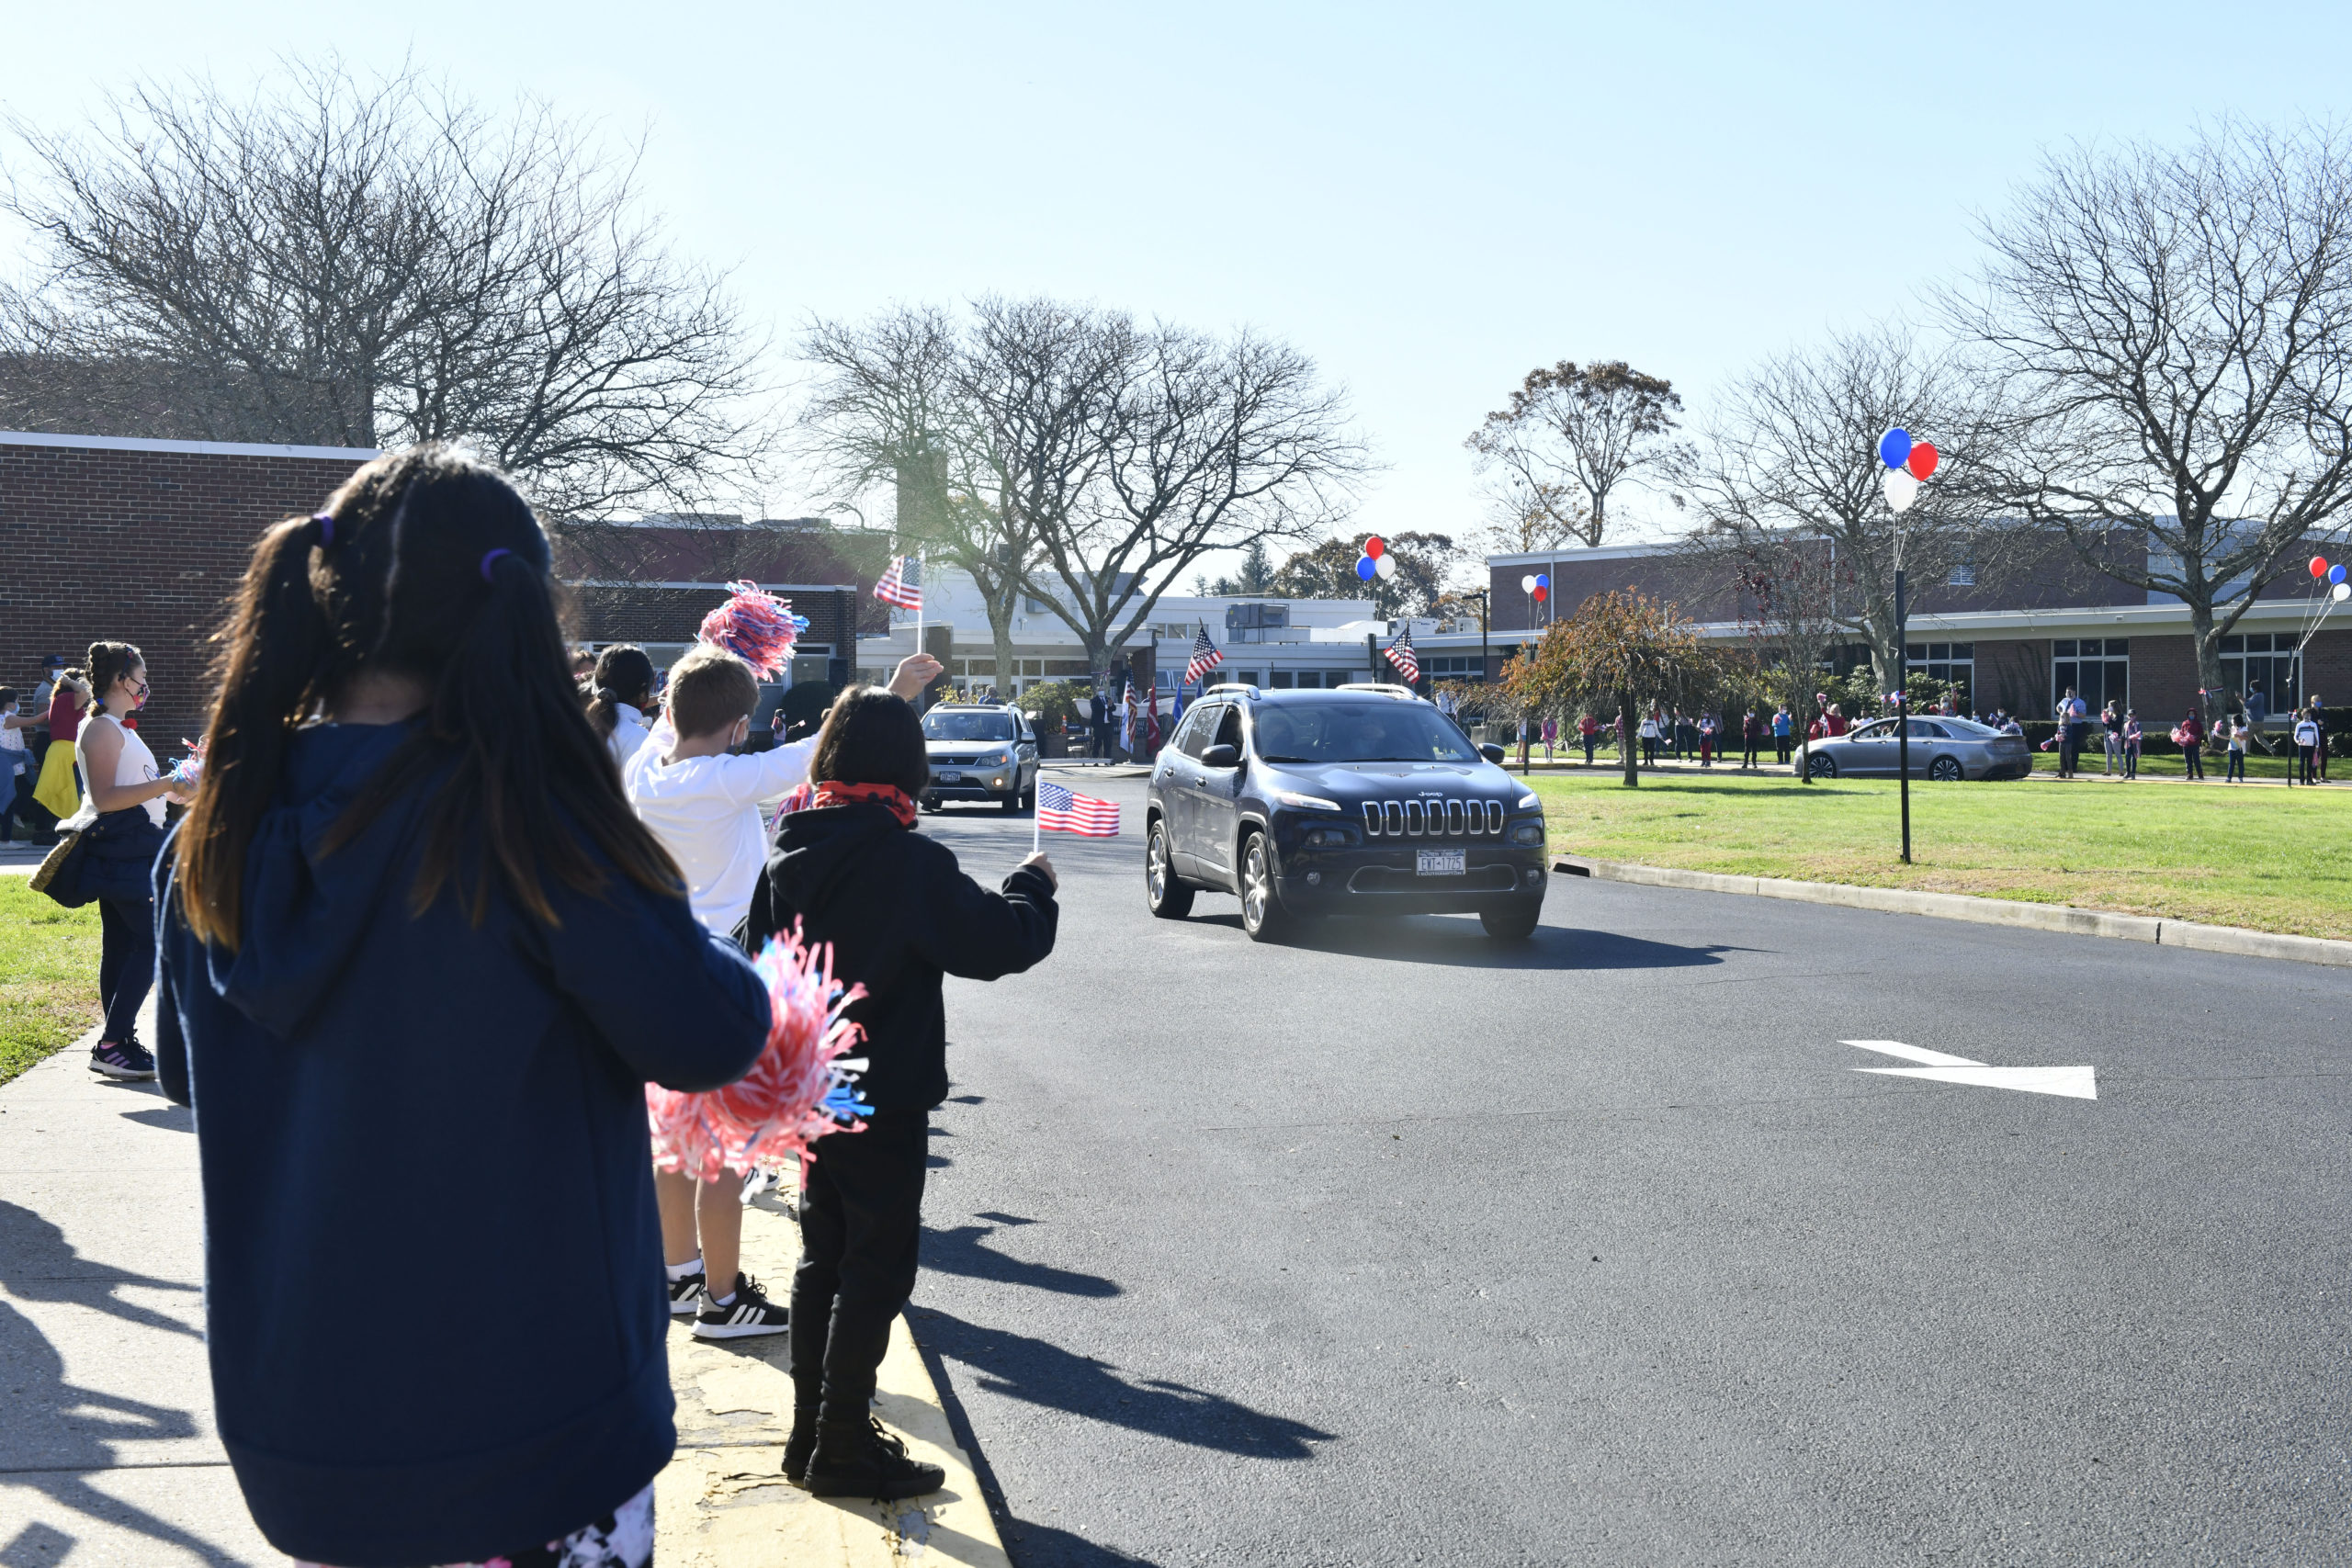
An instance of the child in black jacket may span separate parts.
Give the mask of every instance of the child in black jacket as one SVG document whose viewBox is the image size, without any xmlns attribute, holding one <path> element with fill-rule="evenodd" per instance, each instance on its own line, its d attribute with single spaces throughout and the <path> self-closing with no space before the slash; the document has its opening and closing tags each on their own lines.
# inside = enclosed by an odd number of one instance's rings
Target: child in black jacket
<svg viewBox="0 0 2352 1568">
<path fill-rule="evenodd" d="M 796 1416 L 785 1460 L 786 1475 L 820 1495 L 910 1497 L 939 1487 L 940 1468 L 913 1461 L 868 1412 L 892 1322 L 909 1299 L 916 1276 L 930 1111 L 946 1098 L 943 974 L 989 980 L 1026 970 L 1051 953 L 1057 930 L 1056 879 L 1046 856 L 1033 854 L 992 894 L 964 874 L 947 848 L 913 831 L 914 798 L 928 784 L 928 759 L 920 724 L 908 703 L 877 688 L 854 688 L 836 702 L 820 733 L 805 804 L 783 816 L 744 930 L 752 950 L 798 919 L 808 943 L 831 943 L 834 976 L 866 990 L 847 1015 L 864 1027 L 862 1094 L 875 1108 L 863 1131 L 828 1135 L 814 1144 L 801 1204 L 803 1258 L 794 1279 L 790 1318 Z"/>
</svg>

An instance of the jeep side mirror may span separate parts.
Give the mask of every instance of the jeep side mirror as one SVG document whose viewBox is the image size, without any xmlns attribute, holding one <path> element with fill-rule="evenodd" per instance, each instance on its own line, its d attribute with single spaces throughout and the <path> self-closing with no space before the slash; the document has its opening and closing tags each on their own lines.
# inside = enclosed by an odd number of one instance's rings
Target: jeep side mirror
<svg viewBox="0 0 2352 1568">
<path fill-rule="evenodd" d="M 1478 749 L 1481 754 L 1487 761 L 1499 764 L 1505 761 L 1507 754 L 1506 749 L 1500 745 L 1487 743 L 1481 745 Z"/>
<path fill-rule="evenodd" d="M 1234 745 L 1221 743 L 1208 747 L 1202 754 L 1201 761 L 1204 767 L 1216 769 L 1228 769 L 1237 768 L 1240 765 L 1241 758 L 1239 749 Z"/>
</svg>

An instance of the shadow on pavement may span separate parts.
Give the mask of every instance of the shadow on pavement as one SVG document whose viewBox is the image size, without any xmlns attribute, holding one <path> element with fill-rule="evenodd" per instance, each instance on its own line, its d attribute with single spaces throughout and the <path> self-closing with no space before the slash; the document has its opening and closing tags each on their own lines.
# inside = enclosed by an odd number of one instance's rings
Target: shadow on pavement
<svg viewBox="0 0 2352 1568">
<path fill-rule="evenodd" d="M 122 1113 L 124 1119 L 168 1131 L 193 1133 L 193 1110 L 185 1106 L 166 1104 L 158 1107 L 130 1111 Z"/>
<path fill-rule="evenodd" d="M 985 1239 L 1001 1226 L 961 1225 L 944 1230 L 925 1226 L 922 1245 L 922 1268 L 926 1270 L 997 1282 L 1023 1285 L 1057 1293 L 1103 1299 L 1123 1293 L 1120 1285 L 1103 1277 L 1018 1260 L 983 1246 Z"/>
<path fill-rule="evenodd" d="M 1151 1560 L 1135 1556 L 1091 1541 L 1066 1530 L 1017 1518 L 1006 1518 L 1000 1522 L 1008 1554 L 1019 1568 L 1153 1568 Z"/>
<path fill-rule="evenodd" d="M 1721 964 L 1723 953 L 1748 950 L 1723 944 L 1687 946 L 1604 931 L 1542 926 L 1525 942 L 1498 942 L 1487 937 L 1474 916 L 1413 916 L 1404 917 L 1324 919 L 1301 929 L 1283 944 L 1312 952 L 1445 966 L 1498 969 L 1584 971 L 1679 968 Z M 1224 926 L 1241 932 L 1238 911 L 1194 918 L 1195 923 Z"/>
<path fill-rule="evenodd" d="M 1155 1379 L 1130 1382 L 1107 1363 L 1071 1352 L 1038 1338 L 979 1326 L 934 1309 L 916 1308 L 910 1311 L 918 1334 L 943 1357 L 976 1370 L 985 1391 L 1193 1446 L 1260 1460 L 1299 1461 L 1313 1458 L 1312 1443 L 1336 1440 L 1335 1435 L 1182 1383 Z"/>
<path fill-rule="evenodd" d="M 72 1384 L 64 1379 L 62 1358 L 29 1318 L 0 1301 L 0 1366 L 7 1369 L 9 1425 L 21 1422 L 38 1430 L 40 1468 L 0 1472 L 0 1483 L 32 1488 L 63 1509 L 130 1529 L 209 1564 L 233 1565 L 243 1562 L 165 1521 L 89 1485 L 85 1475 L 116 1468 L 115 1442 L 192 1438 L 199 1435 L 192 1414 Z M 122 1320 L 194 1336 L 186 1325 L 113 1298 L 112 1289 L 124 1284 L 194 1292 L 196 1287 L 88 1264 L 66 1244 L 58 1227 L 21 1206 L 0 1202 L 0 1281 L 18 1299 L 40 1301 L 83 1300 Z M 44 1543 L 28 1529 L 8 1544 L 10 1568 L 25 1553 Z M 95 1281 L 107 1288 L 93 1300 L 76 1293 Z"/>
</svg>

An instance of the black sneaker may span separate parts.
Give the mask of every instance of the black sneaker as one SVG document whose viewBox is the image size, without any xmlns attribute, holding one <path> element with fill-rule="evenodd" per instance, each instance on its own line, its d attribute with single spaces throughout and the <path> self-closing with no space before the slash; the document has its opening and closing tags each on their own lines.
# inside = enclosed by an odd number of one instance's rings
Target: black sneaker
<svg viewBox="0 0 2352 1568">
<path fill-rule="evenodd" d="M 911 1460 L 901 1439 L 887 1431 L 876 1419 L 869 1416 L 861 1422 L 820 1421 L 815 1449 L 806 1472 L 805 1485 L 812 1495 L 823 1497 L 853 1496 L 885 1501 L 917 1496 L 940 1490 L 945 1479 L 943 1467 Z"/>
<path fill-rule="evenodd" d="M 690 1275 L 668 1280 L 669 1310 L 673 1316 L 683 1315 L 695 1312 L 700 1303 L 705 1286 L 705 1274 L 698 1269 Z"/>
<path fill-rule="evenodd" d="M 696 1314 L 693 1331 L 697 1337 L 716 1339 L 780 1334 L 788 1329 L 788 1310 L 767 1301 L 757 1280 L 739 1271 L 731 1302 L 722 1305 L 716 1302 L 706 1285 L 700 1308 Z"/>
<path fill-rule="evenodd" d="M 111 1078 L 121 1080 L 152 1080 L 157 1077 L 154 1057 L 142 1046 L 133 1040 L 118 1043 L 102 1042 L 92 1050 L 89 1066 L 91 1070 Z"/>
</svg>

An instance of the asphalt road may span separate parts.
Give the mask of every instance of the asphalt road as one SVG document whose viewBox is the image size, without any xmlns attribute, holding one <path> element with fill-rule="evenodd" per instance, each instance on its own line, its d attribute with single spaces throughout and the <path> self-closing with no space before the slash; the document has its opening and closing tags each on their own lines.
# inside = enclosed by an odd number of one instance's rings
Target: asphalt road
<svg viewBox="0 0 2352 1568">
<path fill-rule="evenodd" d="M 1047 839 L 1064 880 L 1060 949 L 1031 976 L 948 988 L 955 1100 L 939 1113 L 915 1324 L 978 1444 L 1020 1568 L 1085 1564 L 2306 1564 L 2352 1561 L 2352 973 L 1945 921 L 1556 877 L 1534 942 L 1497 948 L 1468 917 L 1335 926 L 1291 949 L 1249 943 L 1231 897 L 1204 895 L 1186 923 L 1154 921 L 1142 903 L 1139 781 L 1095 784 L 1127 808 L 1121 840 Z M 2094 1066 L 2096 1101 L 1855 1072 L 1905 1064 L 1840 1042 L 1888 1039 L 2005 1066 Z M 1029 823 L 973 810 L 922 821 L 979 875 L 1000 874 L 1029 850 Z"/>
</svg>

